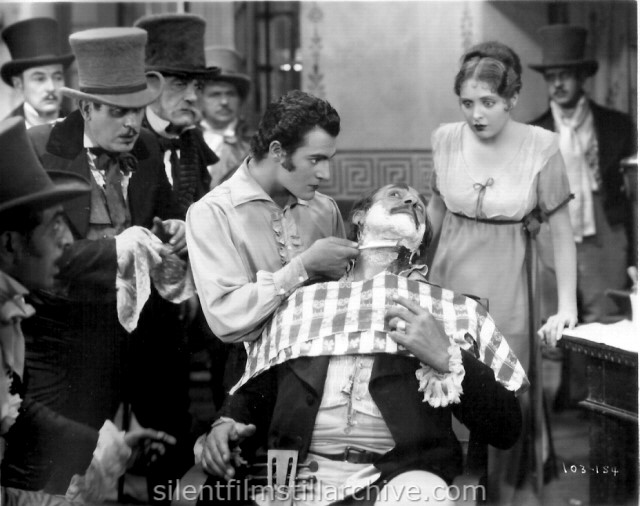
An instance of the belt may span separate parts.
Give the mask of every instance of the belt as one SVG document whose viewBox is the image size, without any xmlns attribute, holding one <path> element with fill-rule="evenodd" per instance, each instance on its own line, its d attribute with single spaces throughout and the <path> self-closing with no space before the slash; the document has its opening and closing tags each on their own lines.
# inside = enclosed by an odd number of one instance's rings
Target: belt
<svg viewBox="0 0 640 506">
<path fill-rule="evenodd" d="M 318 452 L 308 452 L 311 454 L 326 458 L 330 460 L 347 462 L 357 464 L 371 464 L 378 460 L 383 454 L 347 446 L 342 453 L 334 454 L 326 454 Z"/>
</svg>

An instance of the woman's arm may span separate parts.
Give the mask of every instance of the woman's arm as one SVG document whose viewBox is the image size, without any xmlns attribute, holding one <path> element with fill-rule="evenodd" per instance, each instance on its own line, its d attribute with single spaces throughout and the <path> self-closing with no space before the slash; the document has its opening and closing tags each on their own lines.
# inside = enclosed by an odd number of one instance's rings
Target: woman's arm
<svg viewBox="0 0 640 506">
<path fill-rule="evenodd" d="M 558 293 L 558 309 L 556 314 L 551 316 L 539 331 L 540 336 L 549 344 L 554 345 L 565 327 L 573 328 L 577 322 L 577 304 L 576 300 L 577 282 L 576 250 L 569 215 L 568 206 L 564 205 L 550 216 L 549 221 L 551 232 Z"/>
</svg>

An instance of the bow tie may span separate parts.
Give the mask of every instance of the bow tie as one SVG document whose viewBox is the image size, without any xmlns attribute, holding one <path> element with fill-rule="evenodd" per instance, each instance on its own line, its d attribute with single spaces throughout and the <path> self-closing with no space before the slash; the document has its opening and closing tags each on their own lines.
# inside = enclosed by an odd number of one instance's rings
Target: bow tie
<svg viewBox="0 0 640 506">
<path fill-rule="evenodd" d="M 168 138 L 161 136 L 157 136 L 162 152 L 179 150 L 181 149 L 181 138 Z"/>
<path fill-rule="evenodd" d="M 99 147 L 97 148 L 88 148 L 91 153 L 96 156 L 96 169 L 106 171 L 112 162 L 117 162 L 120 168 L 120 170 L 127 174 L 137 169 L 137 160 L 134 155 L 128 152 L 111 152 Z"/>
</svg>

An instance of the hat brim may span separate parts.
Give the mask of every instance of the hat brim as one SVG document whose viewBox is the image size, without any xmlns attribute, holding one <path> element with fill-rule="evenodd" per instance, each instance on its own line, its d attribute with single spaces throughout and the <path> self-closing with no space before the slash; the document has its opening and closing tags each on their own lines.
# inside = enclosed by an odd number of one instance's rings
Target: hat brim
<svg viewBox="0 0 640 506">
<path fill-rule="evenodd" d="M 65 87 L 60 88 L 60 92 L 66 96 L 78 100 L 86 100 L 112 106 L 126 108 L 135 108 L 144 107 L 156 101 L 162 92 L 164 83 L 164 79 L 160 73 L 156 72 L 147 72 L 147 87 L 143 90 L 131 93 L 117 94 L 112 94 L 108 93 L 102 94 L 91 94 Z"/>
<path fill-rule="evenodd" d="M 251 82 L 249 76 L 242 74 L 226 74 L 222 73 L 220 74 L 209 78 L 210 81 L 218 81 L 227 82 L 234 85 L 243 99 L 247 96 L 250 88 Z"/>
<path fill-rule="evenodd" d="M 54 64 L 61 64 L 66 68 L 72 63 L 75 58 L 74 54 L 66 54 L 68 55 L 55 56 L 51 55 L 31 58 L 19 59 L 11 60 L 2 65 L 0 69 L 0 74 L 4 82 L 10 86 L 13 86 L 11 78 L 30 68 Z"/>
<path fill-rule="evenodd" d="M 157 72 L 165 74 L 175 74 L 189 76 L 196 78 L 204 78 L 202 79 L 212 78 L 216 76 L 220 73 L 220 69 L 217 67 L 203 67 L 199 68 L 189 67 L 163 66 L 146 66 L 146 72 Z"/>
<path fill-rule="evenodd" d="M 72 179 L 73 174 L 69 174 L 64 181 L 53 185 L 50 188 L 18 198 L 0 204 L 0 213 L 21 208 L 27 208 L 31 210 L 39 210 L 48 208 L 88 193 L 91 188 L 88 182 L 80 176 L 76 176 L 76 180 Z"/>
<path fill-rule="evenodd" d="M 533 64 L 527 65 L 533 70 L 540 73 L 544 73 L 544 71 L 553 68 L 560 68 L 565 67 L 578 68 L 582 68 L 588 77 L 596 73 L 598 69 L 598 62 L 594 60 L 572 60 L 574 61 L 559 62 L 555 62 L 551 64 Z"/>
</svg>

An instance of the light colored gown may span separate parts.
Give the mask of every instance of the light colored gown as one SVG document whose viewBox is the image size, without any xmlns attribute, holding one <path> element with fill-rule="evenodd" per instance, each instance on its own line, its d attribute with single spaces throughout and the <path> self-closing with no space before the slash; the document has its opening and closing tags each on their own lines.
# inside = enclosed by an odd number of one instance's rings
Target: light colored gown
<svg viewBox="0 0 640 506">
<path fill-rule="evenodd" d="M 528 287 L 525 257 L 527 238 L 521 220 L 536 208 L 548 215 L 564 205 L 571 199 L 570 189 L 556 134 L 531 125 L 520 146 L 514 146 L 513 150 L 486 180 L 478 180 L 465 162 L 462 149 L 462 135 L 467 123 L 442 124 L 433 134 L 434 166 L 433 191 L 440 195 L 447 209 L 428 280 L 451 290 L 488 299 L 490 314 L 532 379 L 529 332 Z M 501 504 L 508 504 L 524 476 L 533 477 L 533 470 L 524 443 L 532 436 L 535 441 L 535 468 L 541 483 L 543 452 L 543 430 L 541 385 L 539 380 L 531 389 L 536 409 L 531 416 L 529 395 L 521 398 L 526 420 L 520 444 L 507 452 L 491 451 L 488 493 L 500 499 Z M 539 299 L 534 295 L 534 314 L 538 314 Z M 540 374 L 538 349 L 535 370 Z M 535 329 L 542 323 L 535 320 Z M 536 273 L 531 275 L 535 285 Z"/>
</svg>

